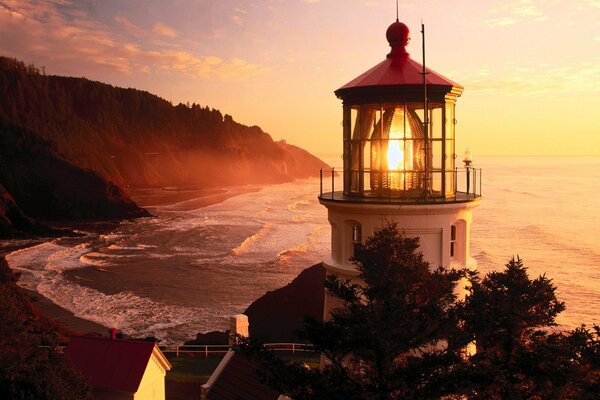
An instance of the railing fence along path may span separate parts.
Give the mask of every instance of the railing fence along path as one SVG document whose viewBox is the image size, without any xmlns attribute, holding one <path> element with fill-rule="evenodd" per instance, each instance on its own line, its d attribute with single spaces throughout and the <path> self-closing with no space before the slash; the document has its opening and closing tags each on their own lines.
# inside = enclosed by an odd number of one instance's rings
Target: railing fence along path
<svg viewBox="0 0 600 400">
<path fill-rule="evenodd" d="M 158 345 L 162 352 L 166 354 L 174 352 L 177 357 L 181 354 L 202 354 L 206 357 L 213 355 L 224 355 L 230 349 L 230 345 Z M 274 351 L 287 352 L 294 354 L 297 352 L 315 352 L 313 345 L 309 344 L 295 343 L 267 343 L 263 346 Z"/>
</svg>

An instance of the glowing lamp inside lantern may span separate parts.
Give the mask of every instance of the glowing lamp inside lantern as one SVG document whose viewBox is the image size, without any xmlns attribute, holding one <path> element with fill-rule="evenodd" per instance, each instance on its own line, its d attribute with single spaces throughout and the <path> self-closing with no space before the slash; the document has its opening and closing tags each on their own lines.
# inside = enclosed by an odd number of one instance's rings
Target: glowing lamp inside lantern
<svg viewBox="0 0 600 400">
<path fill-rule="evenodd" d="M 412 169 L 413 164 L 412 143 L 410 139 L 412 139 L 412 134 L 410 126 L 407 122 L 402 108 L 395 108 L 390 127 L 387 146 L 387 168 L 390 173 L 390 189 L 403 189 L 404 184 L 406 177 L 406 171 Z"/>
</svg>

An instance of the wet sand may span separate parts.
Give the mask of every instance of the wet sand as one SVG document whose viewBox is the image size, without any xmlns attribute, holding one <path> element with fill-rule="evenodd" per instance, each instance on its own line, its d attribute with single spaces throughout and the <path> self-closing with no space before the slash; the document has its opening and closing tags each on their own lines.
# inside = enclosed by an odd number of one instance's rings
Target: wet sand
<svg viewBox="0 0 600 400">
<path fill-rule="evenodd" d="M 205 207 L 222 202 L 230 198 L 241 194 L 258 191 L 260 188 L 240 187 L 232 187 L 225 189 L 218 189 L 214 188 L 206 189 L 178 189 L 174 188 L 156 189 L 131 189 L 126 192 L 138 205 L 145 208 L 160 207 L 164 207 L 182 211 Z"/>
<path fill-rule="evenodd" d="M 109 328 L 91 321 L 77 317 L 69 311 L 57 305 L 50 300 L 37 293 L 38 292 L 28 291 L 32 298 L 31 304 L 43 315 L 59 324 L 61 326 L 69 330 L 82 335 L 93 333 L 107 336 Z"/>
</svg>

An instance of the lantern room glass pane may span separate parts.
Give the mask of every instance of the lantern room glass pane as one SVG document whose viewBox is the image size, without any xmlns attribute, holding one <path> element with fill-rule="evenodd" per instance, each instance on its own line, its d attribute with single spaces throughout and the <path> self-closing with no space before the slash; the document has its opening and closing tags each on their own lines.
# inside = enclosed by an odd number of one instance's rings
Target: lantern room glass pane
<svg viewBox="0 0 600 400">
<path fill-rule="evenodd" d="M 446 143 L 446 155 L 445 159 L 446 161 L 446 165 L 445 170 L 448 171 L 452 171 L 454 170 L 455 162 L 455 157 L 454 140 L 447 140 Z"/>
<path fill-rule="evenodd" d="M 431 143 L 432 157 L 431 162 L 431 166 L 433 170 L 441 170 L 443 165 L 443 161 L 442 142 L 441 140 L 433 140 Z"/>
<path fill-rule="evenodd" d="M 432 182 L 431 191 L 434 196 L 438 196 L 441 194 L 442 188 L 442 172 L 440 171 L 435 171 L 431 173 L 432 178 Z"/>
<path fill-rule="evenodd" d="M 430 126 L 431 138 L 435 138 L 440 139 L 442 138 L 443 128 L 443 110 L 441 106 L 442 105 L 433 105 L 434 108 L 430 112 Z"/>
<path fill-rule="evenodd" d="M 448 109 L 453 110 L 453 105 L 445 109 L 442 104 L 434 104 L 429 110 L 431 138 L 426 146 L 423 119 L 423 103 L 381 103 L 349 106 L 344 116 L 351 121 L 344 120 L 345 131 L 344 166 L 348 172 L 344 184 L 344 193 L 351 196 L 416 199 L 422 198 L 425 189 L 433 195 L 443 197 L 449 188 L 444 179 L 444 171 L 453 171 L 454 161 L 448 155 L 448 151 L 454 151 L 453 140 L 446 141 L 446 150 L 443 140 L 448 124 L 444 114 Z"/>
<path fill-rule="evenodd" d="M 455 173 L 452 171 L 450 171 L 445 173 L 446 174 L 446 178 L 445 187 L 446 188 L 445 193 L 446 197 L 451 197 L 455 195 Z"/>
<path fill-rule="evenodd" d="M 454 139 L 455 135 L 455 103 L 446 103 L 446 113 L 445 117 L 446 127 L 445 135 L 446 139 Z"/>
</svg>

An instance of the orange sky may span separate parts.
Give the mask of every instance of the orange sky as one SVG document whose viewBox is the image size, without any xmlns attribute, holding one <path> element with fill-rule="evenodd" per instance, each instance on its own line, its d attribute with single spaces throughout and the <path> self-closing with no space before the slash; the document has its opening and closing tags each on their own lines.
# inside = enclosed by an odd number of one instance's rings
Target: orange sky
<svg viewBox="0 0 600 400">
<path fill-rule="evenodd" d="M 0 54 L 45 67 L 47 74 L 82 76 L 119 86 L 140 88 L 177 103 L 190 101 L 220 109 L 241 123 L 260 126 L 276 139 L 285 139 L 327 159 L 341 153 L 341 103 L 332 92 L 384 59 L 389 49 L 384 32 L 395 19 L 395 1 L 367 0 L 216 0 L 212 1 L 92 0 L 0 0 Z M 399 18 L 412 30 L 412 40 L 407 49 L 415 60 L 421 60 L 420 20 L 427 28 L 427 66 L 466 87 L 457 104 L 457 154 L 469 146 L 476 160 L 478 155 L 600 155 L 600 0 L 479 0 L 433 1 L 400 1 Z"/>
</svg>

